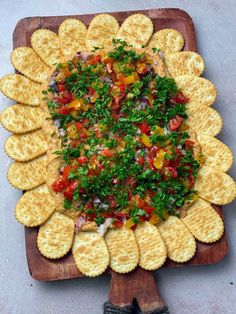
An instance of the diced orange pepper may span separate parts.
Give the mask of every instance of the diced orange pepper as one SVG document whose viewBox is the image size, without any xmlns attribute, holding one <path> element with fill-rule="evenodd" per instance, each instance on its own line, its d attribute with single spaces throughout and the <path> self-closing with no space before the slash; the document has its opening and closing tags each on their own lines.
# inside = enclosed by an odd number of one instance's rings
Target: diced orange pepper
<svg viewBox="0 0 236 314">
<path fill-rule="evenodd" d="M 73 107 L 73 110 L 80 110 L 81 108 L 81 104 L 80 100 L 76 99 L 74 100 L 67 105 L 67 109 L 72 109 Z"/>
<path fill-rule="evenodd" d="M 139 79 L 137 72 L 133 72 L 132 74 L 128 76 L 123 79 L 123 83 L 126 85 L 129 85 L 133 83 Z"/>
<path fill-rule="evenodd" d="M 163 168 L 163 164 L 164 160 L 165 152 L 163 149 L 160 149 L 153 162 L 153 164 L 155 167 L 155 168 L 159 170 Z"/>
<path fill-rule="evenodd" d="M 149 222 L 151 224 L 156 224 L 160 222 L 161 221 L 157 214 L 153 214 L 150 219 Z"/>
<path fill-rule="evenodd" d="M 136 71 L 140 74 L 143 72 L 146 66 L 146 63 L 139 63 L 137 66 Z"/>
<path fill-rule="evenodd" d="M 126 228 L 130 228 L 135 225 L 134 220 L 133 222 L 133 218 L 130 218 L 126 221 L 125 226 Z"/>
<path fill-rule="evenodd" d="M 152 145 L 150 139 L 146 134 L 142 134 L 141 139 L 144 145 L 149 148 L 153 146 Z"/>
</svg>

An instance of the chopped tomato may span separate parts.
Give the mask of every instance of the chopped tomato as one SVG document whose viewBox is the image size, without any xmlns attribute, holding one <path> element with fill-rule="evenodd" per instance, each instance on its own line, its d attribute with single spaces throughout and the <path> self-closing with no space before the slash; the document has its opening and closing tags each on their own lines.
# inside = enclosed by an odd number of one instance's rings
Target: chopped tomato
<svg viewBox="0 0 236 314">
<path fill-rule="evenodd" d="M 192 188 L 193 188 L 195 183 L 195 179 L 193 175 L 191 174 L 190 174 L 187 179 L 188 179 L 189 187 Z"/>
<path fill-rule="evenodd" d="M 64 194 L 64 195 L 67 199 L 72 200 L 73 198 L 73 194 L 74 190 L 78 187 L 78 182 L 76 181 L 74 182 L 72 182 L 66 189 L 63 194 Z"/>
<path fill-rule="evenodd" d="M 66 89 L 65 84 L 63 83 L 58 83 L 57 86 L 58 91 L 61 92 L 65 91 Z"/>
<path fill-rule="evenodd" d="M 96 55 L 87 62 L 91 65 L 95 65 L 101 61 L 101 55 Z"/>
<path fill-rule="evenodd" d="M 81 156 L 77 158 L 77 162 L 81 165 L 87 163 L 88 160 L 86 156 Z"/>
<path fill-rule="evenodd" d="M 108 201 L 109 203 L 111 208 L 113 208 L 117 207 L 117 202 L 115 196 L 110 196 L 108 197 Z"/>
<path fill-rule="evenodd" d="M 59 114 L 66 115 L 68 114 L 70 110 L 65 107 L 61 107 L 59 110 Z"/>
<path fill-rule="evenodd" d="M 115 228 L 119 228 L 122 227 L 123 223 L 123 221 L 117 220 L 113 223 L 115 227 Z"/>
<path fill-rule="evenodd" d="M 138 126 L 141 132 L 146 134 L 150 134 L 150 129 L 146 121 L 145 121 L 140 124 Z"/>
<path fill-rule="evenodd" d="M 126 88 L 127 87 L 123 84 L 119 85 L 120 92 L 121 91 L 123 91 L 124 92 Z"/>
<path fill-rule="evenodd" d="M 189 100 L 190 99 L 186 97 L 182 92 L 178 92 L 177 94 L 170 99 L 170 103 L 175 104 L 180 104 L 178 103 L 186 104 Z"/>
<path fill-rule="evenodd" d="M 68 184 L 67 181 L 63 180 L 63 179 L 61 176 L 58 180 L 51 184 L 51 187 L 54 192 L 61 192 L 66 188 Z"/>
<path fill-rule="evenodd" d="M 80 138 L 84 139 L 88 137 L 89 133 L 87 129 L 83 128 L 79 131 L 79 134 Z"/>
<path fill-rule="evenodd" d="M 78 130 L 81 130 L 83 127 L 83 123 L 79 122 L 76 122 L 74 123 L 76 130 L 80 131 Z"/>
<path fill-rule="evenodd" d="M 189 147 L 193 147 L 195 145 L 194 141 L 187 139 L 185 141 L 185 145 Z"/>
<path fill-rule="evenodd" d="M 113 157 L 114 155 L 114 151 L 107 148 L 105 148 L 100 154 L 102 155 L 100 156 L 107 157 Z"/>
<path fill-rule="evenodd" d="M 91 97 L 95 94 L 96 91 L 94 91 L 96 90 L 91 87 L 89 87 L 88 96 Z"/>
<path fill-rule="evenodd" d="M 70 175 L 71 167 L 72 166 L 68 165 L 64 167 L 63 172 L 62 178 L 65 180 L 68 179 L 69 173 Z"/>
<path fill-rule="evenodd" d="M 170 166 L 167 166 L 163 169 L 165 169 L 165 173 L 168 177 L 169 174 L 171 178 L 175 178 L 178 177 L 178 173 L 176 169 L 175 168 Z"/>
<path fill-rule="evenodd" d="M 58 96 L 56 96 L 55 99 L 56 102 L 61 104 L 65 104 L 64 105 L 68 103 L 69 103 L 68 99 Z"/>
<path fill-rule="evenodd" d="M 137 159 L 137 163 L 141 165 L 142 167 L 144 164 L 144 157 L 143 156 L 139 156 Z"/>
<path fill-rule="evenodd" d="M 183 121 L 183 118 L 181 116 L 177 115 L 176 116 L 176 117 L 170 120 L 169 125 L 170 123 L 170 130 L 173 131 L 177 130 L 179 128 Z"/>
</svg>

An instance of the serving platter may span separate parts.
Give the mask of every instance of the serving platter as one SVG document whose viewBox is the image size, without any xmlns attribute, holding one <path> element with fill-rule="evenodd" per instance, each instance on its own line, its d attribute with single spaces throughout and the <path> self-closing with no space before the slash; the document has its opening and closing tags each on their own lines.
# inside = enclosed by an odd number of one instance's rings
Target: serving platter
<svg viewBox="0 0 236 314">
<path fill-rule="evenodd" d="M 164 305 L 159 295 L 151 272 L 145 271 L 139 268 L 130 273 L 123 275 L 118 274 L 108 269 L 106 273 L 112 276 L 109 298 L 110 303 L 123 307 L 132 304 L 134 297 L 142 310 L 143 311 L 151 311 L 158 308 L 163 308 Z M 83 277 L 84 275 L 79 272 L 73 260 L 71 253 L 58 260 L 50 260 L 43 257 L 38 250 L 36 243 L 38 228 L 25 228 L 26 253 L 27 257 L 30 274 L 35 279 L 43 281 L 49 281 L 66 279 Z M 185 43 L 184 50 L 197 51 L 195 32 L 191 17 L 185 12 L 179 9 L 154 9 L 150 10 L 108 13 L 112 15 L 121 23 L 130 15 L 136 13 L 144 13 L 152 19 L 155 31 L 165 28 L 173 28 L 181 32 L 185 39 Z M 13 47 L 16 48 L 20 46 L 30 46 L 30 39 L 33 32 L 40 28 L 46 28 L 56 32 L 61 22 L 67 18 L 79 18 L 87 26 L 96 14 L 88 14 L 86 15 L 60 16 L 46 17 L 31 17 L 20 20 L 17 24 L 13 34 Z M 220 240 L 212 244 L 204 244 L 197 241 L 197 251 L 194 257 L 188 262 L 184 264 L 180 264 L 167 260 L 163 267 L 179 267 L 187 265 L 212 264 L 218 262 L 227 254 L 228 247 L 225 233 Z M 218 206 L 214 206 L 215 210 L 223 217 L 222 209 Z"/>
</svg>

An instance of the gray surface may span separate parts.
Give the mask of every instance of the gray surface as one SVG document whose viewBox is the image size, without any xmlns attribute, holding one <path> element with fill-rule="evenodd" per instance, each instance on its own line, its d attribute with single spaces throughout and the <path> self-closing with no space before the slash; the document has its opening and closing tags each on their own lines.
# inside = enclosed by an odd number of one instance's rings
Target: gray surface
<svg viewBox="0 0 236 314">
<path fill-rule="evenodd" d="M 162 7 L 179 7 L 185 9 L 193 18 L 196 30 L 199 51 L 205 59 L 206 65 L 205 77 L 211 79 L 217 86 L 219 93 L 218 99 L 214 106 L 222 115 L 224 119 L 224 129 L 219 137 L 236 152 L 236 90 L 235 86 L 236 76 L 235 70 L 236 58 L 235 52 L 236 48 L 235 40 L 236 36 L 235 19 L 236 1 L 226 1 L 176 1 L 119 1 L 115 0 L 105 1 L 100 0 L 94 1 L 63 0 L 57 1 L 1 0 L 0 27 L 0 76 L 12 72 L 9 57 L 11 49 L 11 37 L 15 24 L 19 19 L 27 16 L 46 15 L 60 15 L 136 9 L 144 9 Z M 3 145 L 4 139 L 10 134 L 1 128 L 0 135 L 1 139 L 0 152 L 1 159 L 0 166 L 1 179 L 0 190 L 1 199 L 0 218 L 0 313 L 7 314 L 38 314 L 42 313 L 73 314 L 97 314 L 102 313 L 101 309 L 103 302 L 107 300 L 109 281 L 108 277 L 74 280 L 50 283 L 41 283 L 33 280 L 29 274 L 25 254 L 23 227 L 14 220 L 13 209 L 21 193 L 9 185 L 6 179 L 6 173 L 10 161 L 4 153 Z M 230 253 L 220 264 L 210 266 L 187 267 L 180 269 L 164 269 L 157 272 L 158 285 L 164 300 L 168 303 L 172 314 L 216 314 L 236 314 L 236 271 L 235 267 L 236 217 L 235 203 L 224 207 L 227 233 L 229 239 Z M 1 95 L 0 100 L 2 109 L 12 103 Z M 235 164 L 230 173 L 235 176 Z"/>
</svg>

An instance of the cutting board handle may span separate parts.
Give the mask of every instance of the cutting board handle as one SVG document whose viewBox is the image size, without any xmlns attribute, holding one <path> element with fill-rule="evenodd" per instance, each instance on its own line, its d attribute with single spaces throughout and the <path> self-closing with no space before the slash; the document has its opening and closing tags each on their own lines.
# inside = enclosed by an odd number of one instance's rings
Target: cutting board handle
<svg viewBox="0 0 236 314">
<path fill-rule="evenodd" d="M 135 308 L 134 304 L 134 300 L 135 300 L 143 314 L 168 314 L 168 308 L 164 304 L 161 298 L 154 279 L 152 272 L 144 270 L 139 267 L 133 271 L 127 274 L 119 274 L 111 271 L 111 280 L 108 300 L 103 306 L 104 314 L 130 314 L 134 313 Z"/>
</svg>

